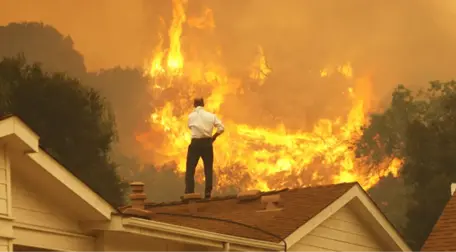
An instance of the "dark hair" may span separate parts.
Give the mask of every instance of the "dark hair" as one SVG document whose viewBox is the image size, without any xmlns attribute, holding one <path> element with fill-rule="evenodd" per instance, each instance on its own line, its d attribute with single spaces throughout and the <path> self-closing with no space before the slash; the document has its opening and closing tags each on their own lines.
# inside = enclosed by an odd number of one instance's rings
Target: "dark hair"
<svg viewBox="0 0 456 252">
<path fill-rule="evenodd" d="M 195 98 L 194 101 L 194 106 L 195 108 L 199 106 L 204 107 L 204 102 L 203 98 Z"/>
</svg>

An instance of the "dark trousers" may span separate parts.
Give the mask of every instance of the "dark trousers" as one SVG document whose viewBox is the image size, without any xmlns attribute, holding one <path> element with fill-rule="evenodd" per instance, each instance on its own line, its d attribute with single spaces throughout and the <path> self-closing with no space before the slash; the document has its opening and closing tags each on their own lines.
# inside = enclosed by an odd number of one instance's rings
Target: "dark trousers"
<svg viewBox="0 0 456 252">
<path fill-rule="evenodd" d="M 185 193 L 194 193 L 195 183 L 194 176 L 196 167 L 200 158 L 202 158 L 204 167 L 205 181 L 205 197 L 210 197 L 213 185 L 213 151 L 212 138 L 204 138 L 200 139 L 193 139 L 188 147 L 187 157 L 186 164 L 186 173 L 185 178 L 186 184 Z"/>
</svg>

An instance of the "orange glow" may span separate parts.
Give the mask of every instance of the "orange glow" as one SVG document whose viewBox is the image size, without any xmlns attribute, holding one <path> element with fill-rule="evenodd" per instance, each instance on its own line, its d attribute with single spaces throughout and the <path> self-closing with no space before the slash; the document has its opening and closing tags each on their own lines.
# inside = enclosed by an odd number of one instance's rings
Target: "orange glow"
<svg viewBox="0 0 456 252">
<path fill-rule="evenodd" d="M 165 51 L 161 43 L 146 67 L 152 83 L 154 96 L 160 95 L 163 90 L 172 86 L 174 94 L 166 99 L 150 116 L 150 131 L 137 134 L 137 139 L 146 150 L 153 150 L 160 155 L 153 160 L 157 164 L 175 163 L 175 172 L 182 175 L 185 171 L 185 162 L 187 147 L 190 141 L 190 133 L 187 127 L 187 116 L 191 109 L 189 105 L 192 97 L 204 95 L 206 99 L 206 108 L 219 116 L 226 126 L 226 131 L 223 137 L 215 143 L 215 169 L 218 190 L 234 185 L 240 189 L 257 189 L 264 190 L 322 184 L 358 181 L 366 190 L 376 184 L 380 178 L 389 174 L 397 176 L 402 161 L 393 158 L 386 160 L 374 173 L 355 158 L 352 142 L 362 135 L 361 127 L 367 123 L 366 114 L 369 110 L 371 80 L 367 77 L 355 76 L 350 62 L 320 70 L 320 76 L 325 77 L 337 72 L 344 77 L 353 85 L 347 89 L 353 106 L 347 116 L 334 119 L 320 119 L 310 132 L 288 130 L 286 126 L 280 123 L 275 127 L 255 127 L 230 120 L 220 113 L 220 109 L 227 95 L 238 94 L 244 85 L 240 80 L 230 77 L 224 67 L 215 60 L 210 62 L 202 62 L 196 59 L 188 59 L 184 57 L 181 44 L 182 26 L 186 21 L 185 1 L 174 0 L 173 21 L 169 30 L 169 48 Z M 263 85 L 272 71 L 269 67 L 262 46 L 258 50 L 258 55 L 251 67 L 249 77 L 259 85 Z M 200 29 L 215 27 L 215 25 L 197 25 Z M 201 169 L 197 173 L 198 180 L 203 180 Z M 190 20 L 208 20 L 194 18 Z M 218 51 L 215 56 L 221 56 Z"/>
<path fill-rule="evenodd" d="M 252 67 L 251 73 L 250 74 L 250 78 L 251 78 L 258 81 L 260 85 L 263 85 L 267 77 L 271 71 L 267 64 L 266 57 L 265 57 L 263 48 L 260 45 L 258 48 L 258 54 L 256 59 Z"/>
<path fill-rule="evenodd" d="M 204 15 L 200 17 L 193 17 L 188 19 L 187 22 L 190 27 L 193 27 L 198 29 L 202 29 L 211 30 L 215 28 L 215 24 L 213 15 L 213 11 L 209 8 L 205 8 L 204 11 Z"/>
<path fill-rule="evenodd" d="M 331 75 L 336 72 L 347 78 L 352 78 L 353 76 L 353 70 L 350 62 L 348 62 L 344 64 L 336 67 L 326 67 L 320 70 L 320 76 L 323 77 L 327 77 Z"/>
<path fill-rule="evenodd" d="M 167 58 L 167 67 L 169 71 L 176 75 L 180 75 L 183 67 L 184 60 L 181 49 L 181 44 L 180 40 L 182 33 L 182 24 L 186 22 L 185 8 L 188 0 L 172 0 L 173 8 L 173 20 L 170 29 L 169 28 L 170 47 Z"/>
</svg>

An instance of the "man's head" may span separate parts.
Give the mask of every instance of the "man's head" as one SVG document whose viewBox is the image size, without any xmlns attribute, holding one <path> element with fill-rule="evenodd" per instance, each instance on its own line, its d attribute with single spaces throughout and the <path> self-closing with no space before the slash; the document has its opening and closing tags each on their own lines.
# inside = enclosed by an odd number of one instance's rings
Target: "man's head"
<svg viewBox="0 0 456 252">
<path fill-rule="evenodd" d="M 194 101 L 194 106 L 195 108 L 200 106 L 203 107 L 204 107 L 204 102 L 203 98 L 195 98 Z"/>
</svg>

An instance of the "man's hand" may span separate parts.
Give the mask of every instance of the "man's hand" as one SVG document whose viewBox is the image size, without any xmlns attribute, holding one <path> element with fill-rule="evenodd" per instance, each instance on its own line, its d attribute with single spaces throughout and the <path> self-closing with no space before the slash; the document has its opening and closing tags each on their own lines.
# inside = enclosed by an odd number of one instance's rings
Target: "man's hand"
<svg viewBox="0 0 456 252">
<path fill-rule="evenodd" d="M 212 143 L 215 141 L 220 134 L 221 133 L 215 133 L 212 137 Z"/>
</svg>

